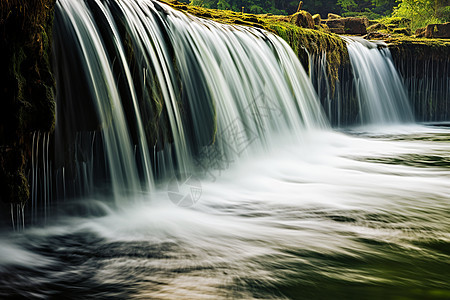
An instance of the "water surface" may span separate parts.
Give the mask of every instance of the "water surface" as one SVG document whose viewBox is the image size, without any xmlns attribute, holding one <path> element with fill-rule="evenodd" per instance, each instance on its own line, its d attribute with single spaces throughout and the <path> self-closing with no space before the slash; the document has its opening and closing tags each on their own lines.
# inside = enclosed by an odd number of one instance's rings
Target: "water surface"
<svg viewBox="0 0 450 300">
<path fill-rule="evenodd" d="M 240 298 L 251 299 L 362 299 L 388 298 L 448 299 L 450 295 L 450 209 L 450 130 L 445 127 L 406 126 L 393 128 L 358 128 L 344 132 L 321 131 L 305 135 L 302 142 L 294 144 L 282 140 L 266 154 L 255 152 L 223 170 L 214 170 L 215 180 L 207 174 L 199 174 L 201 195 L 192 207 L 175 206 L 168 197 L 167 182 L 159 183 L 154 193 L 141 195 L 134 205 L 120 209 L 110 209 L 98 199 L 86 199 L 60 207 L 62 214 L 46 226 L 27 229 L 21 233 L 3 234 L 0 240 L 0 297 L 62 298 L 75 299 L 85 298 L 200 299 Z"/>
</svg>

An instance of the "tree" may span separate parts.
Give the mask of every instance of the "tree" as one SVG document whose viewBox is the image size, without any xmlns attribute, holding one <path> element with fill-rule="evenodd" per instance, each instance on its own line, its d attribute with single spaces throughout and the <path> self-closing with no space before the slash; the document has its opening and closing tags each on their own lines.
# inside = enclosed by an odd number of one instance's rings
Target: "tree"
<svg viewBox="0 0 450 300">
<path fill-rule="evenodd" d="M 404 17 L 408 18 L 412 20 L 411 26 L 413 30 L 417 28 L 426 26 L 427 24 L 434 23 L 440 23 L 445 22 L 450 20 L 450 11 L 449 0 L 401 0 L 399 5 L 395 9 L 394 16 Z"/>
</svg>

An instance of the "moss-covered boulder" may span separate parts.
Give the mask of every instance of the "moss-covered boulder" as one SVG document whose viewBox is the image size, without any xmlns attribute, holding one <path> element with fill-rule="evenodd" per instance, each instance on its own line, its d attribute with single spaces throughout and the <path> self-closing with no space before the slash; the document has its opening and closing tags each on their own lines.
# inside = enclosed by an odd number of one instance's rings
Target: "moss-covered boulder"
<svg viewBox="0 0 450 300">
<path fill-rule="evenodd" d="M 302 11 L 300 11 L 296 13 L 291 16 L 290 21 L 291 23 L 296 25 L 297 26 L 304 28 L 314 29 L 315 22 L 313 20 L 312 16 L 309 12 L 301 10 Z"/>
</svg>

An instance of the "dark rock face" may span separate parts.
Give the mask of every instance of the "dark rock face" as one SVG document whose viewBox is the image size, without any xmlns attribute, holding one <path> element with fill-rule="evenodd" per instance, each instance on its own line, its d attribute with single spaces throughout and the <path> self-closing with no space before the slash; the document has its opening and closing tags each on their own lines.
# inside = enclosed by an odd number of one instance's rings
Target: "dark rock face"
<svg viewBox="0 0 450 300">
<path fill-rule="evenodd" d="M 425 32 L 425 37 L 428 38 L 437 38 L 450 39 L 450 22 L 446 22 L 448 23 L 440 24 L 431 24 L 427 25 Z"/>
<path fill-rule="evenodd" d="M 13 203 L 23 203 L 29 199 L 29 186 L 25 173 L 26 164 L 31 151 L 31 134 L 35 131 L 48 132 L 53 130 L 55 122 L 54 80 L 50 68 L 51 33 L 55 0 L 25 1 L 12 0 L 0 2 L 0 90 L 2 94 L 0 105 L 0 198 L 3 202 Z"/>
<path fill-rule="evenodd" d="M 314 26 L 315 24 L 313 20 L 312 16 L 309 12 L 305 11 L 300 11 L 291 16 L 290 22 L 300 27 L 305 28 L 314 29 Z"/>
<path fill-rule="evenodd" d="M 365 17 L 348 17 L 350 18 L 328 19 L 326 22 L 331 32 L 338 34 L 346 34 L 363 35 L 367 34 L 367 27 L 369 23 L 368 19 Z"/>
</svg>

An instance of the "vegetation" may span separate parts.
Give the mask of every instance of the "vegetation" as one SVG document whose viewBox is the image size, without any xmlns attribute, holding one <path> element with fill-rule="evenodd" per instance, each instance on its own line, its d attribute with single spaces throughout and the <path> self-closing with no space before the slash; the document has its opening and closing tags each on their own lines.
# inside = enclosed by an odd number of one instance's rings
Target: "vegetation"
<svg viewBox="0 0 450 300">
<path fill-rule="evenodd" d="M 410 29 L 414 30 L 421 27 L 424 27 L 428 24 L 450 22 L 450 8 L 448 0 L 401 0 L 400 4 L 395 9 L 393 15 L 399 17 L 404 17 L 412 20 Z"/>
<path fill-rule="evenodd" d="M 366 16 L 373 19 L 392 13 L 397 0 L 316 0 L 312 1 L 304 0 L 301 8 L 314 13 L 319 13 L 322 17 L 326 17 L 328 13 L 333 12 L 345 16 Z M 192 0 L 188 3 L 192 5 L 207 8 L 230 10 L 237 12 L 245 12 L 257 14 L 269 13 L 274 14 L 279 14 L 283 15 L 295 13 L 298 9 L 299 5 L 299 1 L 295 0 L 210 0 Z M 184 0 L 186 4 L 190 0 Z"/>
<path fill-rule="evenodd" d="M 412 22 L 408 28 L 413 31 L 417 28 L 426 26 L 431 23 L 441 23 L 450 21 L 450 8 L 448 0 L 316 0 L 312 1 L 304 0 L 302 8 L 314 14 L 318 13 L 324 18 L 331 12 L 347 17 L 365 16 L 370 19 L 380 19 L 386 17 L 401 17 L 410 19 Z M 290 15 L 298 11 L 299 1 L 293 0 L 282 0 L 278 1 L 272 0 L 189 0 L 181 0 L 192 5 L 207 8 L 229 10 L 236 12 L 245 12 L 255 14 Z"/>
</svg>

